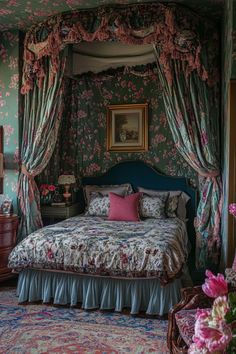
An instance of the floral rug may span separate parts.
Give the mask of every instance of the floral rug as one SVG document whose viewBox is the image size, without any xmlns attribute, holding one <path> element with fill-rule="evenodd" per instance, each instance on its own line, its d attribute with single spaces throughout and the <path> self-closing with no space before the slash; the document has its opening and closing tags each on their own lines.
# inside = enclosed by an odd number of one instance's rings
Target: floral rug
<svg viewBox="0 0 236 354">
<path fill-rule="evenodd" d="M 48 306 L 42 304 L 18 305 L 15 289 L 11 288 L 0 290 L 0 353 L 9 354 L 17 354 L 60 353 L 66 354 L 73 353 L 85 354 L 83 353 L 105 354 L 128 353 L 150 353 L 161 354 L 168 353 L 166 343 L 167 325 L 167 321 L 155 319 L 139 318 L 124 314 L 97 311 L 87 312 L 77 308 L 68 308 Z"/>
</svg>

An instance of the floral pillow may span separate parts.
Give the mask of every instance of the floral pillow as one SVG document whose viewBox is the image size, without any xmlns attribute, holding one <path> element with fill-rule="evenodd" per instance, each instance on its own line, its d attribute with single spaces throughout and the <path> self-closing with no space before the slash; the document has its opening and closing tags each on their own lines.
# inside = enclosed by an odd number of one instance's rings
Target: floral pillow
<svg viewBox="0 0 236 354">
<path fill-rule="evenodd" d="M 168 197 L 166 204 L 166 214 L 168 218 L 172 218 L 177 217 L 177 211 L 179 203 L 179 195 L 175 195 L 171 196 L 171 193 Z"/>
<path fill-rule="evenodd" d="M 109 212 L 110 204 L 109 196 L 105 196 L 99 193 L 93 192 L 92 192 L 90 196 L 90 200 L 89 202 L 88 209 L 85 215 L 92 216 L 108 216 Z"/>
<path fill-rule="evenodd" d="M 141 199 L 140 200 L 140 216 L 144 218 L 165 218 L 166 216 L 165 212 L 166 196 L 158 196 L 150 197 L 152 196 L 143 195 Z"/>
<path fill-rule="evenodd" d="M 127 183 L 123 184 L 117 185 L 85 185 L 83 188 L 84 192 L 84 196 L 86 204 L 88 205 L 90 202 L 91 193 L 99 193 L 100 195 L 107 196 L 109 195 L 109 192 L 112 192 L 122 196 L 131 194 L 133 191 L 131 184 Z"/>
<path fill-rule="evenodd" d="M 155 190 L 147 189 L 142 187 L 138 187 L 138 191 L 139 191 L 151 197 L 160 196 L 166 196 L 167 199 L 166 204 L 166 216 L 171 218 L 172 217 L 177 217 L 184 221 L 186 221 L 187 212 L 186 207 L 187 203 L 190 199 L 189 195 L 182 191 L 169 191 Z"/>
</svg>

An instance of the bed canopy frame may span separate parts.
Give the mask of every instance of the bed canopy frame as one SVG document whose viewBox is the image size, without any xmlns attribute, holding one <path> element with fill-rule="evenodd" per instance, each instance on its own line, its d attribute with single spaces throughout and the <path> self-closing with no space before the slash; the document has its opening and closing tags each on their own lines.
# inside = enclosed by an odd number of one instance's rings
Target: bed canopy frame
<svg viewBox="0 0 236 354">
<path fill-rule="evenodd" d="M 159 75 L 167 117 L 176 146 L 183 157 L 198 173 L 202 178 L 200 198 L 195 226 L 197 233 L 197 252 L 198 266 L 205 267 L 209 260 L 217 265 L 219 260 L 220 240 L 220 219 L 222 203 L 222 188 L 219 161 L 219 144 L 218 113 L 215 101 L 216 93 L 219 82 L 217 75 L 217 35 L 213 24 L 184 7 L 174 4 L 151 3 L 149 4 L 129 5 L 117 7 L 103 7 L 87 11 L 76 11 L 55 16 L 42 23 L 31 28 L 26 35 L 24 45 L 24 61 L 21 93 L 25 95 L 25 104 L 22 135 L 21 158 L 22 163 L 18 194 L 20 199 L 21 217 L 19 240 L 42 225 L 39 193 L 34 178 L 37 174 L 41 173 L 49 161 L 54 149 L 63 110 L 63 76 L 65 65 L 65 49 L 68 44 L 97 41 L 118 41 L 129 44 L 154 44 Z M 212 114 L 216 116 L 216 124 L 211 124 L 210 119 Z M 216 41 L 209 41 L 209 33 L 214 33 Z M 30 125 L 32 132 L 27 129 Z"/>
</svg>

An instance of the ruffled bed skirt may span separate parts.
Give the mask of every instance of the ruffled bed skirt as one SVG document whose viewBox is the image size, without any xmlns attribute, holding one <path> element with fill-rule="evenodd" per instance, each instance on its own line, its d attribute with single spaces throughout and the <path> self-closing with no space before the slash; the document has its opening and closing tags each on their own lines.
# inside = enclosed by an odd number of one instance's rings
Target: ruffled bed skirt
<svg viewBox="0 0 236 354">
<path fill-rule="evenodd" d="M 141 311 L 145 311 L 148 315 L 162 315 L 168 312 L 172 306 L 180 300 L 180 289 L 186 285 L 186 277 L 189 282 L 189 277 L 186 272 L 179 278 L 163 287 L 157 279 L 117 279 L 105 277 L 82 276 L 80 275 L 28 269 L 24 269 L 19 275 L 17 290 L 17 294 L 19 297 L 19 303 L 29 301 L 27 302 L 42 301 L 45 303 L 53 302 L 54 304 L 69 305 L 74 306 L 82 302 L 82 308 L 86 310 L 93 309 L 122 311 L 123 308 L 130 308 L 130 314 L 137 314 Z"/>
</svg>

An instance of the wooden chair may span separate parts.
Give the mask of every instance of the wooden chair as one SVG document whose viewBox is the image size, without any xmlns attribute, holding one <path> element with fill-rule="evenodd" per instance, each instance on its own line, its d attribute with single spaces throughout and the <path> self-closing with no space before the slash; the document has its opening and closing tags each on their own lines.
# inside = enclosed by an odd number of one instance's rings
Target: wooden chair
<svg viewBox="0 0 236 354">
<path fill-rule="evenodd" d="M 177 318 L 177 314 L 181 311 L 186 310 L 193 310 L 199 308 L 211 308 L 214 299 L 209 298 L 202 290 L 201 286 L 194 286 L 196 287 L 183 288 L 181 292 L 181 296 L 182 298 L 180 302 L 171 309 L 168 315 L 168 325 L 167 344 L 171 354 L 182 354 L 188 352 L 188 346 L 183 338 L 179 328 L 176 320 Z M 194 331 L 194 324 L 192 330 L 192 336 Z M 188 312 L 186 311 L 185 316 L 187 317 Z M 193 312 L 189 311 L 193 316 Z"/>
</svg>

